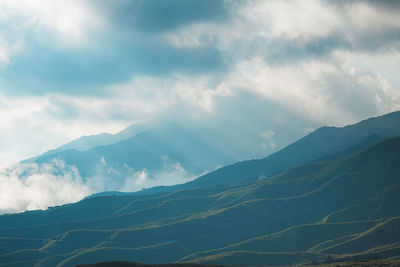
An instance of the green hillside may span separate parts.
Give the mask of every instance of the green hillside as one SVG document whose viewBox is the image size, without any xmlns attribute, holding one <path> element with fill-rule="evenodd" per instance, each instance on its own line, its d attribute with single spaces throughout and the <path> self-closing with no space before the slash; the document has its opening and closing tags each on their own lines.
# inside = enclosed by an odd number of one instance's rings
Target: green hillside
<svg viewBox="0 0 400 267">
<path fill-rule="evenodd" d="M 317 163 L 294 168 L 275 176 L 240 186 L 225 186 L 146 195 L 100 196 L 47 210 L 0 216 L 0 266 L 74 266 L 78 264 L 119 260 L 149 263 L 185 262 L 233 265 L 252 265 L 257 266 L 303 264 L 313 261 L 321 262 L 331 255 L 340 259 L 351 257 L 392 257 L 400 255 L 400 208 L 396 204 L 400 194 L 400 138 L 387 140 L 338 161 Z"/>
<path fill-rule="evenodd" d="M 129 262 L 106 262 L 102 263 L 92 264 L 87 264 L 77 265 L 77 267 L 215 267 L 219 265 L 207 265 L 197 264 L 183 263 L 161 264 L 144 264 Z M 400 267 L 400 260 L 392 260 L 382 259 L 380 260 L 356 261 L 339 262 L 314 265 L 307 265 L 305 266 L 314 267 L 316 266 L 321 267 L 339 267 L 337 266 L 346 267 Z"/>
</svg>

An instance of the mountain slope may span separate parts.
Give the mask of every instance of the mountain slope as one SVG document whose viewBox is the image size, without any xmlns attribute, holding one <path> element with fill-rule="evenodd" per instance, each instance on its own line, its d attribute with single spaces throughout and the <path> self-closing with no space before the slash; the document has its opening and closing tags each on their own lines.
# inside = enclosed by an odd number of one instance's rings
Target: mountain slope
<svg viewBox="0 0 400 267">
<path fill-rule="evenodd" d="M 215 163 L 219 158 L 219 162 L 224 162 L 228 161 L 227 157 L 218 151 L 214 151 L 213 155 L 209 156 L 210 151 L 214 150 L 195 136 L 191 135 L 190 131 L 178 125 L 167 125 L 156 129 L 147 131 L 127 139 L 111 145 L 96 147 L 90 150 L 81 152 L 75 151 L 66 151 L 57 155 L 59 157 L 76 166 L 86 174 L 85 170 L 90 166 L 94 166 L 100 163 L 102 158 L 112 166 L 117 166 L 121 167 L 125 164 L 131 168 L 136 170 L 147 169 L 161 169 L 164 164 L 173 164 L 177 162 L 184 166 L 190 171 L 197 173 L 208 169 L 216 167 Z M 39 161 L 44 160 L 48 159 L 40 159 Z M 187 151 L 191 151 L 190 155 Z"/>
<path fill-rule="evenodd" d="M 317 163 L 297 167 L 276 176 L 242 186 L 195 189 L 149 195 L 109 196 L 91 198 L 77 203 L 40 211 L 0 216 L 0 266 L 73 266 L 77 264 L 116 260 L 137 261 L 147 263 L 161 263 L 181 261 L 191 261 L 204 263 L 260 265 L 309 263 L 312 259 L 320 261 L 333 253 L 337 253 L 334 257 L 346 257 L 353 255 L 368 255 L 369 251 L 375 255 L 400 255 L 396 241 L 400 239 L 399 232 L 392 230 L 398 226 L 399 211 L 391 201 L 380 202 L 379 216 L 372 218 L 346 216 L 342 211 L 360 205 L 369 211 L 367 205 L 375 205 L 375 200 L 400 193 L 400 137 L 385 141 L 338 161 Z M 328 215 L 341 214 L 331 223 Z M 6 250 L 6 244 L 18 244 L 14 248 Z M 379 235 L 382 230 L 392 234 Z M 365 243 L 361 250 L 354 247 Z"/>
<path fill-rule="evenodd" d="M 31 162 L 41 157 L 50 155 L 58 153 L 63 151 L 70 150 L 85 151 L 99 146 L 110 145 L 129 138 L 155 127 L 155 123 L 146 123 L 142 122 L 133 124 L 127 127 L 121 131 L 115 134 L 103 133 L 87 136 L 83 136 L 77 139 L 71 141 L 57 148 L 48 151 L 34 158 L 25 160 L 22 162 Z"/>
<path fill-rule="evenodd" d="M 223 151 L 205 142 L 202 137 L 198 135 L 190 129 L 176 124 L 167 124 L 137 134 L 127 139 L 108 145 L 97 146 L 88 150 L 80 151 L 74 149 L 64 150 L 44 155 L 33 160 L 38 164 L 51 163 L 54 159 L 61 160 L 67 164 L 76 167 L 80 175 L 85 179 L 90 179 L 93 177 L 104 177 L 107 181 L 105 190 L 116 190 L 122 188 L 127 177 L 139 179 L 138 177 L 143 173 L 156 185 L 158 179 L 164 179 L 164 182 L 173 183 L 175 179 L 177 183 L 209 170 L 213 170 L 219 166 L 233 162 L 237 160 L 236 155 L 239 153 L 232 153 L 236 148 L 227 149 Z M 167 180 L 168 176 L 172 179 Z"/>
<path fill-rule="evenodd" d="M 335 160 L 345 157 L 388 138 L 400 136 L 400 111 L 373 118 L 367 119 L 356 124 L 343 127 L 322 127 L 279 151 L 263 159 L 240 162 L 220 169 L 214 172 L 209 173 L 193 181 L 189 182 L 180 188 L 192 188 L 208 186 L 232 184 L 242 184 L 255 181 L 261 178 L 275 175 L 282 171 L 305 163 Z"/>
<path fill-rule="evenodd" d="M 105 180 L 103 190 L 121 190 L 127 182 L 128 177 L 131 184 L 138 184 L 137 188 L 127 189 L 132 191 L 141 189 L 139 178 L 144 175 L 149 185 L 145 183 L 141 187 L 163 184 L 177 184 L 191 179 L 206 172 L 242 159 L 249 154 L 260 154 L 261 147 L 257 149 L 253 146 L 259 146 L 255 140 L 251 146 L 246 147 L 225 137 L 221 134 L 213 134 L 212 138 L 206 135 L 207 131 L 198 127 L 188 127 L 172 123 L 155 126 L 150 129 L 144 130 L 147 125 L 143 126 L 139 125 L 134 129 L 129 128 L 115 135 L 104 134 L 96 136 L 84 137 L 33 159 L 24 162 L 34 162 L 38 164 L 54 164 L 55 160 L 60 161 L 68 166 L 76 167 L 81 177 L 86 181 L 101 177 Z M 122 138 L 127 138 L 122 140 L 116 141 Z"/>
<path fill-rule="evenodd" d="M 330 127 L 323 127 L 281 150 L 263 159 L 239 162 L 202 175 L 206 172 L 241 159 L 251 151 L 259 151 L 252 146 L 245 148 L 233 140 L 214 134 L 213 138 L 207 137 L 206 131 L 193 127 L 185 127 L 174 124 L 170 124 L 154 127 L 149 130 L 147 124 L 134 125 L 113 136 L 105 135 L 94 137 L 87 137 L 92 141 L 79 140 L 34 159 L 37 164 L 52 164 L 54 159 L 61 160 L 69 166 L 76 167 L 83 179 L 89 183 L 94 176 L 103 181 L 101 191 L 112 191 L 125 190 L 134 191 L 147 187 L 151 189 L 141 191 L 136 194 L 150 194 L 194 188 L 199 188 L 217 186 L 229 186 L 250 183 L 266 177 L 270 177 L 290 168 L 306 163 L 327 161 L 340 159 L 393 136 L 400 136 L 400 111 L 366 120 L 356 124 L 340 128 Z M 84 151 L 77 151 L 84 147 L 89 148 L 103 137 L 115 141 L 120 139 L 127 138 L 118 142 L 106 145 L 96 146 Z M 181 184 L 181 183 L 200 175 L 197 179 Z M 179 184 L 171 186 L 157 186 L 164 184 Z M 142 182 L 144 176 L 146 183 Z"/>
</svg>

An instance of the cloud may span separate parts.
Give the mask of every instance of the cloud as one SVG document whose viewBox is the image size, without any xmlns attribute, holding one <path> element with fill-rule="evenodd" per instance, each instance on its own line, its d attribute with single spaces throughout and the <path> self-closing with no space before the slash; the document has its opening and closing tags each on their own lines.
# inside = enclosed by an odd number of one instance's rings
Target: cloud
<svg viewBox="0 0 400 267">
<path fill-rule="evenodd" d="M 276 147 L 276 145 L 273 139 L 275 132 L 271 130 L 269 130 L 260 133 L 261 137 L 264 142 L 262 142 L 262 146 L 265 147 L 267 147 L 269 144 L 270 149 L 274 150 Z"/>
<path fill-rule="evenodd" d="M 127 83 L 133 77 L 148 76 L 156 77 L 173 75 L 178 73 L 188 76 L 207 75 L 220 79 L 242 62 L 261 57 L 270 64 L 284 64 L 291 65 L 319 59 L 329 60 L 331 55 L 338 50 L 354 51 L 363 50 L 373 52 L 393 50 L 398 51 L 400 32 L 396 9 L 386 8 L 390 3 L 383 5 L 365 1 L 353 1 L 338 5 L 331 1 L 310 1 L 306 5 L 300 1 L 190 1 L 153 1 L 116 1 L 111 4 L 105 1 L 90 1 L 50 3 L 42 0 L 38 6 L 18 2 L 7 1 L 2 5 L 12 11 L 4 14 L 4 21 L 16 23 L 20 33 L 12 39 L 9 26 L 5 27 L 5 41 L 0 42 L 0 61 L 14 62 L 0 72 L 4 74 L 0 81 L 4 93 L 12 95 L 44 95 L 50 92 L 58 92 L 62 94 L 98 96 L 108 86 Z M 85 42 L 77 47 L 71 47 L 61 42 L 52 40 L 47 31 L 52 31 L 63 37 L 85 36 Z M 50 5 L 57 11 L 51 13 L 42 8 Z M 16 43 L 24 44 L 18 46 L 20 52 L 12 56 Z M 13 22 L 15 17 L 21 17 L 27 23 Z M 77 10 L 73 14 L 65 10 Z"/>
<path fill-rule="evenodd" d="M 330 9 L 325 3 L 317 0 L 308 1 L 306 4 L 302 1 L 297 0 L 289 1 L 283 1 L 274 0 L 270 1 L 249 1 L 241 12 L 249 23 L 255 24 L 260 22 L 265 27 L 255 27 L 259 30 L 258 34 L 267 37 L 288 39 L 294 41 L 305 42 L 312 38 L 329 36 L 333 32 L 342 24 L 339 14 Z"/>
<path fill-rule="evenodd" d="M 49 38 L 52 36 L 58 38 L 60 41 L 70 43 L 80 43 L 86 41 L 90 31 L 102 26 L 101 18 L 96 13 L 94 9 L 89 6 L 87 1 L 79 1 L 75 0 L 67 1 L 63 0 L 55 2 L 50 0 L 34 0 L 30 1 L 14 0 L 3 0 L 0 4 L 0 23 L 7 23 L 14 30 L 14 34 L 22 36 L 27 35 L 27 29 L 37 33 L 43 33 Z"/>
<path fill-rule="evenodd" d="M 313 120 L 320 123 L 335 125 L 339 126 L 355 122 L 363 117 L 367 118 L 376 114 L 381 114 L 393 111 L 399 108 L 399 100 L 400 92 L 391 86 L 388 81 L 377 75 L 357 69 L 339 53 L 333 61 L 314 61 L 292 66 L 271 67 L 263 59 L 254 59 L 250 61 L 241 63 L 231 75 L 231 79 L 226 79 L 230 83 L 227 87 L 238 87 L 245 88 L 279 105 L 281 109 L 286 109 L 299 114 L 305 119 Z"/>
<path fill-rule="evenodd" d="M 156 33 L 173 30 L 181 26 L 204 21 L 211 21 L 227 19 L 228 15 L 228 11 L 224 0 L 204 0 L 200 1 L 194 0 L 138 0 L 140 1 L 128 2 L 118 2 L 117 0 L 112 17 L 118 26 L 122 25 L 128 28 L 148 33 Z M 109 8 L 109 3 L 107 3 L 107 8 Z"/>
<path fill-rule="evenodd" d="M 49 207 L 65 204 L 78 201 L 91 194 L 106 191 L 118 191 L 131 192 L 160 185 L 169 185 L 187 182 L 195 177 L 188 172 L 177 162 L 173 164 L 166 164 L 161 170 L 150 172 L 145 169 L 138 171 L 134 171 L 129 169 L 125 176 L 121 176 L 120 170 L 116 170 L 108 167 L 105 161 L 100 162 L 97 171 L 93 176 L 87 177 L 82 177 L 76 167 L 72 165 L 67 165 L 61 160 L 55 159 L 48 163 L 22 163 L 16 164 L 0 172 L 0 214 L 20 212 L 27 210 L 47 209 Z"/>
<path fill-rule="evenodd" d="M 92 192 L 83 182 L 77 170 L 72 166 L 67 166 L 59 161 L 54 161 L 50 164 L 19 164 L 7 169 L 1 171 L 0 176 L 0 213 L 7 213 L 18 212 L 26 210 L 45 209 L 50 206 L 54 206 L 78 201 Z"/>
<path fill-rule="evenodd" d="M 158 186 L 165 186 L 185 183 L 195 178 L 195 176 L 187 171 L 177 162 L 173 164 L 168 164 L 164 165 L 162 169 L 157 171 L 151 172 L 145 169 L 135 172 L 131 175 L 126 178 L 124 185 L 120 190 L 124 192 L 130 192 L 153 187 Z"/>
<path fill-rule="evenodd" d="M 4 63 L 8 64 L 10 61 L 10 55 L 9 46 L 7 42 L 2 38 L 0 36 L 0 63 Z"/>
<path fill-rule="evenodd" d="M 92 98 L 79 98 L 67 97 L 59 95 L 49 95 L 46 97 L 13 97 L 5 96 L 0 94 L 0 148 L 2 152 L 0 155 L 0 168 L 5 167 L 16 162 L 27 158 L 36 156 L 71 140 L 81 137 L 83 133 L 87 134 L 96 134 L 104 132 L 114 133 L 122 129 L 128 125 L 130 121 L 115 118 L 111 114 L 107 114 L 107 109 L 104 114 L 99 114 L 99 110 L 103 108 L 107 102 L 105 99 L 95 100 Z M 108 105 L 107 108 L 113 108 Z"/>
<path fill-rule="evenodd" d="M 105 86 L 128 81 L 133 75 L 166 75 L 176 72 L 184 72 L 192 74 L 217 71 L 225 67 L 217 48 L 209 46 L 178 48 L 165 41 L 163 36 L 149 33 L 174 29 L 186 23 L 213 20 L 225 14 L 224 1 L 181 1 L 137 1 L 133 2 L 119 1 L 111 2 L 81 1 L 56 1 L 38 0 L 27 3 L 23 1 L 7 1 L 0 3 L 0 24 L 5 24 L 0 31 L 4 37 L 0 42 L 0 61 L 9 65 L 4 69 L 0 69 L 2 76 L 0 80 L 4 93 L 18 95 L 43 95 L 49 92 L 59 92 L 72 95 L 92 95 L 100 93 Z M 170 14 L 170 10 L 175 10 L 177 14 Z M 18 45 L 19 49 L 12 49 Z"/>
<path fill-rule="evenodd" d="M 140 42 L 135 41 L 125 44 L 110 44 L 111 48 L 105 48 L 106 51 L 89 51 L 85 49 L 79 50 L 66 51 L 55 48 L 48 48 L 38 43 L 32 42 L 28 50 L 29 56 L 21 56 L 13 58 L 13 64 L 7 68 L 7 76 L 3 76 L 0 80 L 4 92 L 10 95 L 44 95 L 50 92 L 58 92 L 68 95 L 100 95 L 106 86 L 126 82 L 130 80 L 132 76 L 147 75 L 159 76 L 172 74 L 178 72 L 194 75 L 198 73 L 206 73 L 218 71 L 222 71 L 224 64 L 217 49 L 210 47 L 202 47 L 178 49 L 164 44 L 156 40 L 148 40 Z M 22 75 L 25 79 L 19 79 Z"/>
</svg>

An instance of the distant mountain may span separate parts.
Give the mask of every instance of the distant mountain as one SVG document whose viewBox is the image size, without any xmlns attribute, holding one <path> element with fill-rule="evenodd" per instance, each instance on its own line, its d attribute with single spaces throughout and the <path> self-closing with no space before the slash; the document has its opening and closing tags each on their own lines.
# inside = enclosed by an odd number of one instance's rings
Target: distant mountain
<svg viewBox="0 0 400 267">
<path fill-rule="evenodd" d="M 121 131 L 115 134 L 103 133 L 95 135 L 83 136 L 79 138 L 61 146 L 55 149 L 48 151 L 38 157 L 45 156 L 55 154 L 62 151 L 71 150 L 84 151 L 100 146 L 108 145 L 113 144 L 118 142 L 132 137 L 138 134 L 148 130 L 154 128 L 156 124 L 148 122 L 141 122 L 130 125 Z"/>
<path fill-rule="evenodd" d="M 293 168 L 278 175 L 241 186 L 221 186 L 145 195 L 122 195 L 93 197 L 77 203 L 52 208 L 47 210 L 0 216 L 0 266 L 73 266 L 80 264 L 108 261 L 131 261 L 149 263 L 185 262 L 254 266 L 290 265 L 322 261 L 330 257 L 341 259 L 352 257 L 366 258 L 371 257 L 400 257 L 400 208 L 398 204 L 400 193 L 400 138 L 393 138 L 378 143 L 339 160 L 328 162 L 318 162 Z"/>
<path fill-rule="evenodd" d="M 239 162 L 226 166 L 205 174 L 187 183 L 169 186 L 158 186 L 137 192 L 136 194 L 149 194 L 174 191 L 178 190 L 199 188 L 217 186 L 231 186 L 249 183 L 268 177 L 275 175 L 286 170 L 305 163 L 320 162 L 326 162 L 343 158 L 389 138 L 400 136 L 400 111 L 365 120 L 353 125 L 349 125 L 344 127 L 324 127 L 320 128 L 281 150 L 263 159 L 256 159 Z"/>
<path fill-rule="evenodd" d="M 125 188 L 127 178 L 134 180 L 135 187 L 128 190 L 133 191 L 146 187 L 151 189 L 138 192 L 138 194 L 148 194 L 193 188 L 216 186 L 229 186 L 250 183 L 266 177 L 270 177 L 288 169 L 305 163 L 327 161 L 339 159 L 386 139 L 400 135 L 400 112 L 394 112 L 389 114 L 363 121 L 356 124 L 343 127 L 323 127 L 275 153 L 263 159 L 256 159 L 237 162 L 247 155 L 259 155 L 261 146 L 256 142 L 237 142 L 233 139 L 227 137 L 222 133 L 218 134 L 211 129 L 196 127 L 192 125 L 188 127 L 176 124 L 135 124 L 114 135 L 102 134 L 95 136 L 83 137 L 31 160 L 37 163 L 50 163 L 55 159 L 60 159 L 68 165 L 75 166 L 85 181 L 94 177 L 102 177 L 104 186 L 102 190 L 116 191 Z M 147 183 L 140 185 L 139 177 L 145 175 Z M 201 177 L 184 184 L 180 184 L 197 176 Z M 156 186 L 162 184 L 178 184 L 170 186 Z"/>
<path fill-rule="evenodd" d="M 207 130 L 200 127 L 188 127 L 173 123 L 167 124 L 136 124 L 115 135 L 105 134 L 83 137 L 40 156 L 23 162 L 34 162 L 40 164 L 52 164 L 55 159 L 63 161 L 67 165 L 76 167 L 85 182 L 95 177 L 96 178 L 103 177 L 104 190 L 120 190 L 129 178 L 138 190 L 142 186 L 146 186 L 146 182 L 142 185 L 137 179 L 143 175 L 149 184 L 156 185 L 164 183 L 171 184 L 181 183 L 204 173 L 237 161 L 250 154 L 259 154 L 262 146 L 256 142 L 251 146 L 244 146 L 220 134 L 213 133 L 207 136 Z M 253 146 L 258 146 L 259 150 L 255 150 Z"/>
<path fill-rule="evenodd" d="M 345 157 L 388 138 L 400 136 L 400 111 L 373 118 L 367 119 L 356 124 L 343 127 L 322 127 L 304 137 L 279 151 L 263 159 L 239 162 L 204 175 L 195 180 L 172 189 L 194 188 L 219 185 L 234 185 L 243 184 L 256 181 L 263 178 L 275 175 L 283 171 L 305 163 L 317 162 L 335 160 Z"/>
</svg>

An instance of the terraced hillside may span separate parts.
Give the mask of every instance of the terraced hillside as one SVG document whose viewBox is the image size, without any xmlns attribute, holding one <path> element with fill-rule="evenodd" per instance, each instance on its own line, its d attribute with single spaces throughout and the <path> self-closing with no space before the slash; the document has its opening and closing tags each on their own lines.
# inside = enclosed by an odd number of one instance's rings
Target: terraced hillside
<svg viewBox="0 0 400 267">
<path fill-rule="evenodd" d="M 336 266 L 345 267 L 400 267 L 400 260 L 393 260 L 382 259 L 378 260 L 368 260 L 339 262 L 319 264 L 304 265 L 310 267 L 338 267 Z M 87 264 L 77 265 L 77 267 L 215 267 L 218 265 L 211 265 L 191 264 L 187 263 L 181 264 L 177 263 L 173 264 L 144 264 L 129 262 L 105 262 L 103 263 L 91 264 Z"/>
<path fill-rule="evenodd" d="M 400 204 L 400 144 L 400 138 L 394 138 L 380 143 L 340 160 L 300 166 L 284 172 L 278 175 L 241 186 L 225 186 L 184 190 L 160 194 L 94 197 L 77 203 L 40 211 L 0 216 L 0 266 L 74 266 L 78 264 L 117 260 L 150 263 L 184 262 L 255 266 L 303 264 L 313 261 L 322 261 L 332 254 L 335 258 L 360 257 L 392 257 L 400 255 Z"/>
</svg>

